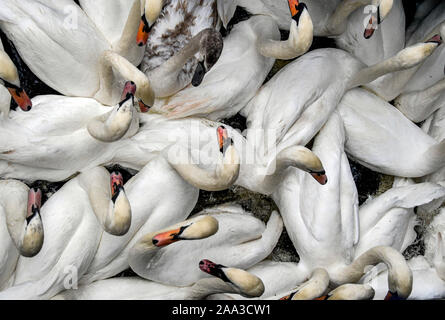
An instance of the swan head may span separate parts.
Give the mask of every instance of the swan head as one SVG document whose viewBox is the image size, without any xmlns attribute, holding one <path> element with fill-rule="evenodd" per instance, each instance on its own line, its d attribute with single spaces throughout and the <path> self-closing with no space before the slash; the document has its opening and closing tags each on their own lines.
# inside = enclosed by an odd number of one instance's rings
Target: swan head
<svg viewBox="0 0 445 320">
<path fill-rule="evenodd" d="M 243 296 L 248 297 L 260 297 L 264 292 L 265 288 L 263 283 L 261 279 L 254 275 L 244 270 L 235 268 L 229 268 L 206 259 L 199 261 L 199 268 L 204 272 L 220 279 L 230 285 L 237 292 Z"/>
<path fill-rule="evenodd" d="M 32 107 L 32 103 L 29 97 L 23 88 L 20 87 L 20 83 L 18 74 L 17 70 L 15 66 L 9 57 L 5 52 L 0 50 L 0 80 L 7 89 L 14 100 L 20 108 L 24 111 L 29 111 Z"/>
<path fill-rule="evenodd" d="M 104 115 L 99 116 L 88 123 L 87 128 L 88 131 L 91 136 L 96 139 L 103 142 L 112 142 L 120 139 L 128 132 L 133 120 L 134 113 L 137 109 L 137 106 L 135 97 L 131 92 L 127 92 L 124 100 L 114 107 L 112 111 Z"/>
<path fill-rule="evenodd" d="M 27 214 L 25 222 L 26 224 L 21 242 L 18 249 L 19 249 L 21 255 L 27 257 L 32 257 L 38 254 L 41 249 L 43 244 L 44 236 L 43 226 L 41 218 L 40 213 L 42 194 L 40 189 L 31 188 L 28 193 L 28 199 Z"/>
<path fill-rule="evenodd" d="M 182 240 L 197 240 L 206 238 L 214 234 L 218 231 L 218 221 L 213 217 L 209 216 L 205 216 L 200 219 L 196 221 L 185 221 L 182 225 L 177 228 L 158 233 L 152 237 L 152 244 L 157 247 L 163 247 L 175 242 Z"/>
<path fill-rule="evenodd" d="M 434 51 L 443 41 L 440 35 L 438 34 L 423 43 L 419 43 L 408 47 L 402 50 L 395 56 L 397 64 L 404 68 L 410 68 L 415 66 L 421 62 L 426 58 L 431 55 Z"/>
<path fill-rule="evenodd" d="M 111 172 L 110 178 L 111 200 L 109 217 L 113 216 L 112 222 L 107 220 L 104 225 L 105 231 L 113 235 L 121 236 L 127 233 L 130 227 L 131 223 L 131 207 L 128 199 L 125 193 L 123 179 L 122 174 L 118 172 Z"/>
<path fill-rule="evenodd" d="M 327 294 L 326 299 L 331 300 L 370 300 L 374 298 L 375 292 L 371 286 L 367 284 L 345 284 L 338 287 L 332 291 Z"/>
<path fill-rule="evenodd" d="M 217 135 L 219 150 L 223 157 L 223 165 L 218 168 L 218 175 L 220 179 L 220 184 L 224 185 L 224 189 L 230 187 L 238 179 L 240 167 L 240 158 L 238 153 L 234 145 L 233 141 L 228 135 L 227 129 L 223 126 L 219 126 L 217 129 Z"/>
<path fill-rule="evenodd" d="M 127 81 L 124 86 L 124 88 L 121 97 L 121 101 L 123 101 L 128 98 L 128 95 L 136 95 L 137 88 L 136 84 L 132 81 Z M 141 112 L 145 113 L 149 111 L 150 107 L 146 105 L 145 104 L 143 101 L 139 100 L 138 103 L 138 108 L 135 108 L 140 112 Z"/>
<path fill-rule="evenodd" d="M 223 39 L 221 33 L 212 28 L 207 28 L 201 32 L 201 37 L 199 45 L 200 49 L 198 53 L 198 64 L 192 79 L 192 85 L 196 87 L 201 84 L 206 73 L 215 65 L 219 58 L 222 52 L 223 48 Z"/>
<path fill-rule="evenodd" d="M 308 11 L 307 13 L 307 8 L 306 4 L 301 2 L 297 0 L 288 0 L 288 3 L 292 18 L 299 26 L 300 20 L 304 12 L 309 16 Z"/>
<path fill-rule="evenodd" d="M 368 39 L 372 37 L 379 24 L 381 24 L 390 12 L 393 6 L 393 0 L 373 0 L 371 5 L 378 9 L 374 12 L 373 13 L 364 32 L 364 39 Z"/>
<path fill-rule="evenodd" d="M 145 0 L 144 12 L 143 12 L 140 23 L 137 35 L 137 45 L 141 47 L 146 45 L 150 33 L 153 26 L 155 22 L 159 16 L 162 10 L 163 4 L 163 0 Z"/>
</svg>

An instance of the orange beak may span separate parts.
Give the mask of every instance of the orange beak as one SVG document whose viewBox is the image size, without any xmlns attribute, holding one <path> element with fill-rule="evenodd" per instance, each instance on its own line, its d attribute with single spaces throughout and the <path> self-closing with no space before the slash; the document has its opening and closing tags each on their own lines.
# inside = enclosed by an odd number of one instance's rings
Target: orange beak
<svg viewBox="0 0 445 320">
<path fill-rule="evenodd" d="M 328 181 L 326 174 L 318 173 L 310 173 L 314 179 L 322 185 L 325 185 Z"/>
<path fill-rule="evenodd" d="M 110 176 L 110 183 L 112 195 L 112 199 L 113 198 L 118 194 L 119 190 L 123 188 L 123 178 L 120 172 L 113 172 Z"/>
<path fill-rule="evenodd" d="M 297 0 L 288 0 L 288 2 L 292 17 L 296 16 L 297 15 L 299 11 L 298 7 L 299 5 L 299 1 Z"/>
<path fill-rule="evenodd" d="M 124 89 L 121 96 L 121 101 L 125 100 L 127 98 L 127 94 L 130 94 L 135 95 L 136 91 L 136 86 L 134 82 L 132 81 L 127 81 L 125 84 Z"/>
<path fill-rule="evenodd" d="M 136 41 L 138 46 L 143 46 L 147 43 L 150 31 L 147 20 L 146 21 L 145 15 L 144 15 L 141 20 L 137 35 Z"/>
<path fill-rule="evenodd" d="M 326 295 L 319 297 L 312 300 L 327 300 L 328 296 Z"/>
<path fill-rule="evenodd" d="M 9 87 L 7 88 L 12 97 L 19 107 L 24 111 L 30 111 L 32 107 L 32 103 L 26 92 L 21 88 L 13 88 Z"/>
<path fill-rule="evenodd" d="M 36 212 L 40 211 L 41 205 L 42 193 L 40 189 L 31 188 L 29 191 L 28 196 L 27 216 L 25 217 L 28 219 L 32 217 Z"/>
<path fill-rule="evenodd" d="M 221 152 L 223 149 L 225 144 L 228 139 L 228 134 L 226 129 L 222 126 L 221 126 L 217 128 L 218 141 Z"/>
<path fill-rule="evenodd" d="M 158 247 L 163 247 L 171 244 L 180 240 L 178 237 L 182 232 L 185 229 L 183 228 L 184 227 L 176 229 L 167 231 L 166 232 L 160 233 L 153 237 L 153 244 Z"/>
<path fill-rule="evenodd" d="M 364 35 L 365 39 L 367 39 L 371 38 L 374 33 L 376 29 L 375 27 L 377 20 L 375 16 L 372 16 L 369 21 L 368 24 L 368 25 L 365 30 Z"/>
<path fill-rule="evenodd" d="M 141 101 L 139 101 L 139 106 L 142 113 L 145 113 L 149 111 L 150 109 L 150 107 L 146 105 Z"/>
</svg>

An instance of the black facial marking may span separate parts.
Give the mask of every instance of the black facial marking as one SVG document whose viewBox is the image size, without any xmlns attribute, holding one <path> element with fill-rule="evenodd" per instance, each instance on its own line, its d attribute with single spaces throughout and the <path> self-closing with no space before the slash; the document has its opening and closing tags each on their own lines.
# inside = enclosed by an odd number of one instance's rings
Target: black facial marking
<svg viewBox="0 0 445 320">
<path fill-rule="evenodd" d="M 119 105 L 118 109 L 125 103 L 130 99 L 132 99 L 133 100 L 132 103 L 134 104 L 134 95 L 132 93 L 128 92 L 126 95 L 126 96 L 120 103 L 119 101 Z"/>
<path fill-rule="evenodd" d="M 231 283 L 231 281 L 230 281 L 222 270 L 222 268 L 225 268 L 225 266 L 219 264 L 209 268 L 209 273 L 214 276 L 219 278 L 225 282 Z"/>
<path fill-rule="evenodd" d="M 29 217 L 26 218 L 27 225 L 29 225 L 29 224 L 33 218 L 37 215 L 41 216 L 40 215 L 40 213 L 37 207 L 33 204 L 31 209 L 32 213 Z"/>
<path fill-rule="evenodd" d="M 220 150 L 220 152 L 224 155 L 229 146 L 233 145 L 233 141 L 230 137 L 228 138 L 224 141 L 223 146 Z"/>
<path fill-rule="evenodd" d="M 319 172 L 313 171 L 312 170 L 308 172 L 312 174 L 317 174 L 319 176 L 325 175 L 326 174 L 325 170 L 323 170 Z"/>
<path fill-rule="evenodd" d="M 307 7 L 305 3 L 299 3 L 298 7 L 297 4 L 295 7 L 298 12 L 296 12 L 298 13 L 291 18 L 296 21 L 298 27 L 299 23 L 299 21 L 304 9 L 307 9 Z"/>
<path fill-rule="evenodd" d="M 203 61 L 200 61 L 197 66 L 193 77 L 192 80 L 192 85 L 195 87 L 199 86 L 201 84 L 206 73 L 206 69 Z"/>
<path fill-rule="evenodd" d="M 380 25 L 382 21 L 381 22 L 380 7 L 379 5 L 377 8 L 377 23 Z"/>
</svg>

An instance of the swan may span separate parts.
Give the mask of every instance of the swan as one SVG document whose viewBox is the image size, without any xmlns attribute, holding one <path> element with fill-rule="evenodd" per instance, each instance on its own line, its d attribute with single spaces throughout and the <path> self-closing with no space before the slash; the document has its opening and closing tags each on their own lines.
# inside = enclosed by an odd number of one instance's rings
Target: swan
<svg viewBox="0 0 445 320">
<path fill-rule="evenodd" d="M 362 0 L 358 1 L 350 0 L 336 0 L 332 1 L 314 0 L 307 0 L 303 2 L 306 4 L 314 22 L 314 36 L 334 36 L 342 34 L 347 27 L 347 18 L 357 9 L 367 5 L 372 5 L 377 7 L 378 17 L 372 16 L 366 28 L 361 29 L 363 36 L 371 37 L 377 27 L 377 23 L 383 22 L 393 6 L 393 0 Z M 247 11 L 253 14 L 264 14 L 272 16 L 281 29 L 288 30 L 289 26 L 284 23 L 286 16 L 287 10 L 286 0 L 262 0 L 253 2 L 248 0 L 218 0 L 218 12 L 225 28 L 235 13 L 236 6 L 244 7 Z M 289 3 L 293 8 L 298 5 L 299 1 L 294 0 L 290 0 Z"/>
<path fill-rule="evenodd" d="M 436 50 L 422 63 L 418 64 L 413 68 L 393 73 L 383 78 L 365 85 L 365 88 L 375 93 L 387 101 L 392 101 L 402 94 L 407 94 L 412 91 L 422 91 L 429 87 L 439 80 L 443 78 L 443 45 Z M 443 5 L 442 9 L 436 8 L 431 13 L 429 18 L 425 20 L 425 24 L 418 28 L 416 31 L 405 44 L 408 47 L 423 41 L 435 41 L 440 45 L 445 34 L 445 28 L 443 10 Z"/>
<path fill-rule="evenodd" d="M 188 46 L 164 64 L 150 73 L 148 78 L 134 65 L 141 62 L 131 61 L 129 55 L 111 45 L 81 8 L 75 5 L 69 0 L 43 2 L 30 0 L 22 1 L 9 0 L 1 3 L 0 27 L 14 43 L 21 56 L 30 68 L 41 80 L 54 89 L 66 96 L 91 97 L 106 105 L 113 105 L 118 101 L 124 82 L 128 80 L 134 81 L 138 87 L 135 95 L 147 105 L 152 107 L 155 95 L 169 95 L 182 88 L 178 80 L 177 75 L 186 61 L 197 52 L 201 56 L 200 61 L 204 61 L 206 67 L 210 68 L 210 61 L 216 61 L 221 48 L 201 47 L 201 43 L 208 39 L 214 39 L 209 43 L 219 45 L 220 34 L 215 31 L 207 30 L 196 36 L 191 40 Z M 67 17 L 64 11 L 67 7 L 72 9 L 71 14 L 76 15 L 77 23 L 74 28 L 66 21 Z M 131 17 L 139 19 L 140 1 L 134 1 Z M 124 41 L 129 41 L 136 46 L 136 42 L 133 37 L 123 36 Z M 127 23 L 127 27 L 131 30 L 132 23 Z M 90 49 L 84 51 L 85 46 Z"/>
<path fill-rule="evenodd" d="M 0 220 L 2 221 L 0 225 L 0 237 L 1 241 L 0 250 L 0 289 L 7 285 L 6 281 L 10 278 L 16 266 L 19 255 L 26 257 L 32 257 L 38 254 L 43 244 L 44 238 L 44 233 L 42 221 L 40 214 L 41 200 L 41 189 L 30 188 L 21 182 L 14 180 L 0 180 Z"/>
<path fill-rule="evenodd" d="M 392 72 L 401 68 L 409 68 L 423 60 L 439 45 L 434 42 L 427 42 L 410 47 L 403 50 L 393 57 L 370 67 L 367 67 L 347 52 L 337 49 L 320 49 L 312 51 L 287 65 L 262 87 L 256 95 L 245 108 L 247 115 L 247 142 L 260 163 L 268 163 L 279 153 L 287 148 L 297 145 L 305 145 L 313 138 L 330 116 L 347 90 L 368 82 L 388 72 Z M 315 171 L 322 174 L 324 171 Z"/>
<path fill-rule="evenodd" d="M 19 107 L 24 111 L 29 111 L 32 107 L 32 103 L 27 94 L 20 86 L 20 82 L 17 70 L 14 64 L 10 58 L 4 50 L 2 42 L 0 40 L 0 119 L 7 119 L 10 109 L 10 101 L 12 97 Z"/>
<path fill-rule="evenodd" d="M 437 215 L 426 229 L 424 237 L 425 245 L 425 255 L 421 255 L 411 258 L 408 262 L 413 272 L 413 288 L 409 299 L 414 300 L 420 300 L 443 299 L 445 296 L 445 275 L 444 268 L 445 262 L 444 241 L 442 236 L 444 224 L 444 209 L 441 209 L 439 214 Z M 374 268 L 367 273 L 362 282 L 370 285 L 376 290 L 376 300 L 385 295 L 384 291 L 387 290 L 387 286 L 382 279 L 387 276 L 385 270 L 379 270 Z"/>
<path fill-rule="evenodd" d="M 299 285 L 305 281 L 307 276 L 304 272 L 302 272 L 297 263 L 289 262 L 284 262 L 274 261 L 266 259 L 245 270 L 259 278 L 260 278 L 264 284 L 265 289 L 264 292 L 258 299 L 263 300 L 276 300 L 285 296 Z M 233 293 L 220 293 L 218 294 L 213 294 L 207 297 L 208 300 L 243 300 L 249 298 Z"/>
<path fill-rule="evenodd" d="M 278 213 L 274 211 L 269 219 L 267 225 L 239 207 L 233 206 L 221 206 L 211 209 L 207 209 L 192 218 L 196 218 L 209 215 L 218 221 L 218 232 L 206 239 L 191 241 L 181 241 L 165 247 L 161 246 L 169 243 L 176 237 L 187 239 L 188 233 L 187 228 L 167 229 L 161 233 L 156 232 L 147 234 L 138 239 L 130 250 L 129 257 L 129 263 L 133 271 L 143 278 L 169 285 L 182 286 L 190 286 L 205 276 L 193 267 L 204 257 L 211 260 L 216 260 L 224 265 L 229 265 L 236 268 L 248 268 L 261 261 L 271 253 L 277 242 L 282 232 L 282 221 Z M 193 224 L 189 227 L 193 229 Z"/>
<path fill-rule="evenodd" d="M 128 230 L 131 222 L 131 209 L 123 187 L 123 179 L 120 173 L 114 172 L 110 175 L 108 171 L 102 167 L 96 167 L 81 174 L 68 182 L 45 202 L 41 209 L 42 222 L 45 227 L 45 240 L 39 254 L 32 258 L 20 257 L 11 280 L 11 286 L 0 293 L 0 299 L 48 299 L 63 290 L 67 285 L 67 276 L 78 277 L 85 272 L 93 258 L 104 230 L 109 233 L 117 236 L 125 234 Z"/>
<path fill-rule="evenodd" d="M 428 117 L 441 106 L 440 102 L 445 94 L 445 75 L 444 77 L 445 67 L 443 61 L 445 54 L 445 46 L 442 45 L 433 55 L 426 60 L 415 74 L 411 78 L 404 88 L 400 95 L 395 99 L 394 104 L 407 118 L 416 123 L 424 120 Z M 445 37 L 445 16 L 442 14 L 440 31 L 442 38 Z"/>
<path fill-rule="evenodd" d="M 105 0 L 79 0 L 79 4 L 82 10 L 108 42 L 112 50 L 124 56 L 136 66 L 141 62 L 144 51 L 144 47 L 138 45 L 137 40 L 138 30 L 142 11 L 142 7 L 149 6 L 151 12 L 153 16 L 160 15 L 157 7 L 147 4 L 147 1 L 129 0 L 121 0 L 115 1 L 111 4 Z"/>
<path fill-rule="evenodd" d="M 150 71 L 158 67 L 181 49 L 196 35 L 201 31 L 208 28 L 213 28 L 219 31 L 220 21 L 217 16 L 215 0 L 206 0 L 202 1 L 194 0 L 180 0 L 167 2 L 156 21 L 155 25 L 152 25 L 145 49 L 144 56 L 140 66 L 141 71 L 148 75 Z M 182 83 L 190 84 L 198 63 L 197 57 L 192 57 L 184 66 L 178 77 Z"/>
<path fill-rule="evenodd" d="M 434 200 L 443 198 L 445 194 L 445 188 L 438 184 L 429 182 L 419 183 L 415 183 L 410 179 L 396 178 L 391 189 L 376 198 L 368 199 L 360 208 L 360 241 L 355 250 L 355 254 L 360 254 L 366 251 L 370 247 L 378 245 L 392 247 L 400 252 L 404 252 L 407 247 L 413 243 L 416 238 L 416 234 L 414 227 L 419 224 L 418 219 L 414 212 L 414 207 L 427 204 Z"/>
<path fill-rule="evenodd" d="M 355 253 L 355 247 L 361 242 L 357 192 L 347 158 L 344 151 L 345 133 L 341 119 L 335 111 L 314 140 L 313 151 L 317 153 L 324 164 L 330 178 L 326 185 L 320 186 L 311 179 L 292 168 L 288 170 L 287 174 L 274 194 L 273 198 L 279 209 L 290 238 L 300 257 L 298 267 L 308 278 L 313 269 L 318 267 L 323 268 L 329 273 L 330 284 L 333 288 L 345 284 L 358 282 L 364 273 L 366 265 L 374 265 L 381 262 L 385 263 L 389 270 L 388 281 L 392 292 L 400 297 L 406 298 L 410 293 L 412 281 L 412 274 L 403 257 L 397 250 L 388 246 L 372 246 L 359 255 Z"/>
<path fill-rule="evenodd" d="M 420 177 L 433 173 L 444 166 L 442 142 L 438 142 L 433 138 L 427 135 L 394 107 L 379 97 L 363 89 L 355 89 L 347 92 L 344 96 L 338 107 L 339 112 L 343 120 L 347 137 L 345 147 L 347 154 L 358 162 L 374 171 L 390 175 L 413 178 Z"/>
<path fill-rule="evenodd" d="M 187 218 L 198 200 L 199 190 L 193 187 L 185 181 L 181 177 L 162 156 L 158 156 L 153 159 L 125 184 L 125 190 L 132 212 L 132 222 L 129 230 L 125 235 L 118 237 L 104 233 L 91 262 L 83 276 L 79 278 L 79 283 L 85 285 L 95 281 L 109 278 L 129 268 L 128 257 L 130 249 L 142 235 L 183 221 Z"/>
<path fill-rule="evenodd" d="M 247 297 L 259 297 L 264 291 L 264 286 L 261 279 L 241 269 L 226 267 L 208 260 L 201 260 L 199 263 L 200 270 L 209 274 L 214 277 L 199 280 L 194 285 L 187 287 L 182 287 L 168 286 L 136 277 L 126 278 L 116 278 L 99 281 L 87 286 L 81 286 L 75 290 L 67 290 L 54 297 L 53 300 L 64 300 L 81 299 L 86 300 L 109 299 L 116 300 L 120 299 L 125 300 L 142 300 L 146 299 L 153 300 L 202 300 L 212 294 L 219 292 L 227 292 L 237 293 Z M 111 290 L 114 288 L 119 288 L 119 290 Z"/>
<path fill-rule="evenodd" d="M 224 40 L 224 47 L 219 59 L 198 88 L 189 86 L 167 99 L 161 99 L 156 102 L 152 110 L 166 114 L 167 117 L 175 119 L 190 116 L 202 116 L 212 120 L 218 120 L 231 117 L 240 111 L 255 94 L 266 78 L 274 63 L 275 59 L 292 59 L 305 53 L 310 47 L 312 43 L 312 20 L 302 2 L 297 13 L 293 12 L 292 20 L 287 7 L 286 21 L 291 25 L 289 37 L 286 41 L 280 41 L 280 35 L 278 27 L 271 17 L 267 15 L 256 15 L 243 22 L 238 23 Z"/>
<path fill-rule="evenodd" d="M 372 37 L 363 37 L 363 30 L 364 14 L 368 13 L 373 14 L 367 9 L 360 8 L 356 10 L 348 17 L 346 30 L 341 35 L 334 37 L 337 47 L 346 51 L 352 54 L 362 62 L 369 66 L 389 58 L 393 56 L 405 47 L 405 14 L 403 4 L 401 0 L 394 0 L 391 9 L 384 20 L 379 24 L 377 29 L 373 33 Z"/>
<path fill-rule="evenodd" d="M 315 268 L 312 273 L 310 278 L 304 283 L 298 286 L 297 290 L 284 297 L 280 298 L 280 300 L 370 300 L 374 295 L 374 291 L 370 285 L 352 284 L 345 284 L 338 287 L 324 295 L 329 285 L 329 274 L 324 268 Z"/>
<path fill-rule="evenodd" d="M 194 186 L 201 189 L 222 190 L 229 188 L 233 183 L 268 195 L 273 191 L 287 167 L 294 166 L 310 174 L 322 183 L 327 179 L 323 174 L 323 167 L 317 156 L 305 147 L 294 146 L 284 150 L 269 164 L 256 163 L 251 157 L 244 137 L 236 130 L 226 125 L 204 119 L 192 118 L 169 120 L 162 115 L 140 113 L 139 118 L 139 131 L 135 134 L 110 143 L 101 143 L 88 137 L 86 141 L 68 136 L 67 138 L 44 136 L 44 141 L 51 141 L 47 144 L 30 142 L 27 134 L 21 131 L 7 130 L 0 125 L 0 136 L 9 136 L 12 140 L 3 142 L 0 138 L 0 176 L 4 178 L 14 178 L 29 181 L 41 180 L 50 181 L 60 181 L 68 178 L 77 173 L 94 166 L 119 164 L 127 169 L 139 171 L 152 159 L 162 153 L 178 173 Z M 263 172 L 262 177 L 252 173 L 252 168 L 256 168 L 259 172 Z M 65 124 L 67 128 L 76 122 L 72 120 Z M 185 149 L 190 149 L 188 157 Z M 25 141 L 21 145 L 16 141 Z M 61 119 L 51 121 L 57 123 Z M 7 143 L 13 143 L 13 148 Z M 48 152 L 49 145 L 52 152 Z M 39 163 L 35 161 L 38 157 Z"/>
<path fill-rule="evenodd" d="M 39 170 L 54 169 L 54 176 L 44 180 L 61 181 L 89 166 L 94 166 L 94 160 L 90 162 L 91 158 L 82 159 L 75 155 L 89 154 L 98 156 L 106 150 L 111 142 L 129 137 L 135 134 L 139 128 L 138 105 L 132 93 L 136 89 L 130 85 L 124 89 L 125 98 L 112 108 L 104 106 L 93 99 L 50 95 L 44 95 L 33 98 L 34 109 L 26 113 L 20 112 L 12 112 L 9 119 L 2 121 L 0 143 L 1 154 L 11 156 L 7 161 L 25 166 L 41 168 Z M 29 173 L 30 168 L 23 171 L 19 170 L 21 178 L 27 181 L 32 180 L 33 173 Z M 65 168 L 70 168 L 71 172 L 66 176 L 61 176 L 57 173 Z M 38 170 L 33 174 L 40 174 Z M 58 151 L 63 152 L 57 156 Z"/>
</svg>

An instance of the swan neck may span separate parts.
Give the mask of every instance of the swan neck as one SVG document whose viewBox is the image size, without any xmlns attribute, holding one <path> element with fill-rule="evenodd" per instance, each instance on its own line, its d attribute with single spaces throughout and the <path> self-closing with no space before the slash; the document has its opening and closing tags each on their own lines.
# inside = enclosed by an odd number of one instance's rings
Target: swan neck
<svg viewBox="0 0 445 320">
<path fill-rule="evenodd" d="M 388 287 L 391 292 L 398 292 L 400 296 L 404 296 L 406 297 L 410 294 L 412 287 L 412 273 L 402 254 L 390 247 L 380 246 L 371 249 L 362 254 L 349 265 L 342 270 L 342 272 L 345 276 L 344 283 L 357 283 L 365 273 L 365 268 L 370 265 L 372 266 L 382 262 L 388 267 Z"/>
<path fill-rule="evenodd" d="M 109 50 L 106 50 L 103 54 L 100 60 L 100 68 L 99 72 L 100 84 L 100 88 L 94 97 L 100 102 L 107 105 L 112 105 L 120 99 L 113 96 L 114 82 L 113 70 L 119 73 L 121 77 L 127 81 L 133 81 L 136 85 L 136 96 L 142 100 L 146 105 L 151 106 L 154 104 L 155 95 L 149 80 L 146 75 L 130 62 L 126 59 L 117 53 Z"/>
<path fill-rule="evenodd" d="M 198 281 L 194 284 L 191 288 L 192 293 L 189 299 L 198 300 L 206 299 L 209 295 L 223 293 L 238 293 L 238 291 L 232 286 L 220 279 L 216 278 L 206 278 Z"/>
<path fill-rule="evenodd" d="M 348 17 L 357 9 L 372 2 L 371 0 L 343 0 L 337 7 L 329 19 L 327 26 L 327 34 L 332 36 L 341 34 L 346 31 Z"/>
</svg>

